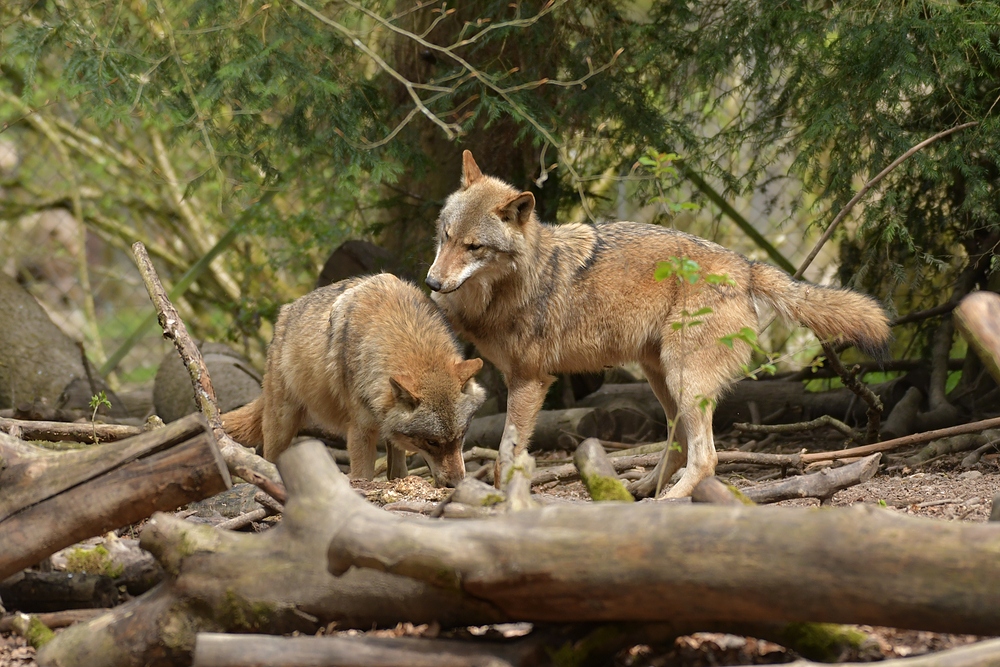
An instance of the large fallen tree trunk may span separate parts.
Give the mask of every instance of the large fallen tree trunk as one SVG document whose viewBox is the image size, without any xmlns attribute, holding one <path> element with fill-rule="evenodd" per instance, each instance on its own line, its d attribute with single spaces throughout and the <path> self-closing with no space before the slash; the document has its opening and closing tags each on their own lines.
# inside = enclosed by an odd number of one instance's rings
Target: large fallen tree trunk
<svg viewBox="0 0 1000 667">
<path fill-rule="evenodd" d="M 951 523 L 904 516 L 869 506 L 817 511 L 776 507 L 727 507 L 644 504 L 555 505 L 494 518 L 429 525 L 386 515 L 359 500 L 350 500 L 339 511 L 352 515 L 330 545 L 330 570 L 339 574 L 357 566 L 404 575 L 492 603 L 508 617 L 532 621 L 665 621 L 676 619 L 715 621 L 816 621 L 870 624 L 948 632 L 994 635 L 1000 627 L 1000 533 L 994 526 Z"/>
<path fill-rule="evenodd" d="M 0 434 L 0 455 L 7 465 L 0 473 L 0 545 L 0 580 L 36 563 L 47 555 L 81 540 L 140 520 L 159 510 L 170 510 L 229 488 L 231 480 L 206 422 L 200 415 L 193 415 L 168 426 L 116 443 L 70 452 L 51 452 Z"/>
</svg>

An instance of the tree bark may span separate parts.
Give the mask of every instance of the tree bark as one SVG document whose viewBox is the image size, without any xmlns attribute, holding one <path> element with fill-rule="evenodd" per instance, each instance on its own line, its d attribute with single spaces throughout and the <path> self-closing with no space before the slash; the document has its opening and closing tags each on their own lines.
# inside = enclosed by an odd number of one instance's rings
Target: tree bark
<svg viewBox="0 0 1000 667">
<path fill-rule="evenodd" d="M 487 642 L 473 642 L 450 639 L 437 639 L 358 636 L 348 637 L 275 637 L 202 633 L 197 636 L 192 667 L 263 667 L 280 665 L 284 667 L 359 667 L 396 666 L 419 667 L 509 667 L 531 664 L 526 660 L 538 658 L 536 645 L 531 650 L 518 650 L 513 643 Z"/>
<path fill-rule="evenodd" d="M 404 575 L 491 603 L 509 617 L 530 621 L 667 621 L 679 618 L 710 621 L 759 621 L 860 623 L 947 632 L 992 634 L 1000 623 L 1000 542 L 993 526 L 950 523 L 899 515 L 874 507 L 835 508 L 822 512 L 797 508 L 722 507 L 650 503 L 629 506 L 614 504 L 553 506 L 489 519 L 429 525 L 388 517 L 358 500 L 340 511 L 350 516 L 330 545 L 330 571 L 340 573 L 359 566 Z"/>
<path fill-rule="evenodd" d="M 0 488 L 4 489 L 0 501 L 0 523 L 15 513 L 136 459 L 163 451 L 206 432 L 207 424 L 203 417 L 193 415 L 163 428 L 144 433 L 127 440 L 92 448 L 65 452 L 53 452 L 24 442 L 0 433 L 0 454 L 8 466 L 0 472 Z"/>
<path fill-rule="evenodd" d="M 66 489 L 64 480 L 85 477 L 79 470 L 80 457 L 70 463 L 65 471 L 49 462 L 73 453 L 43 457 L 44 466 L 27 469 L 33 462 L 25 463 L 15 481 L 31 480 L 35 471 L 44 470 L 49 474 L 35 479 L 36 485 L 50 490 L 42 499 L 36 498 L 17 507 L 0 522 L 0 544 L 5 545 L 0 555 L 0 579 L 35 563 L 58 550 L 84 539 L 144 519 L 156 511 L 173 510 L 188 503 L 213 495 L 230 487 L 231 480 L 211 433 L 204 430 L 162 452 L 159 444 L 141 443 L 144 456 L 122 462 L 122 446 L 109 453 L 105 460 L 114 460 L 118 466 L 109 470 L 102 460 L 94 462 L 97 474 Z M 198 424 L 204 427 L 204 420 L 198 416 Z M 49 484 L 50 477 L 59 483 Z M 147 435 L 158 436 L 159 430 Z"/>
<path fill-rule="evenodd" d="M 23 571 L 16 574 L 0 582 L 0 593 L 6 605 L 13 609 L 30 613 L 113 607 L 121 602 L 122 596 L 113 579 L 103 575 L 83 573 Z"/>
</svg>

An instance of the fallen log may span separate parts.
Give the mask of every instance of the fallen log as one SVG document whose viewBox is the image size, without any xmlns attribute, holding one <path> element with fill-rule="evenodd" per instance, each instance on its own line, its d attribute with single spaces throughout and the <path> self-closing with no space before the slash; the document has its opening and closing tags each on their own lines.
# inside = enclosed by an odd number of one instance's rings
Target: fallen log
<svg viewBox="0 0 1000 667">
<path fill-rule="evenodd" d="M 596 501 L 606 501 L 615 500 L 629 502 L 635 502 L 633 498 L 619 478 L 615 469 L 610 462 L 599 441 L 594 438 L 589 438 L 580 444 L 574 454 L 574 464 L 578 469 L 582 480 L 591 498 Z"/>
<path fill-rule="evenodd" d="M 137 435 L 143 432 L 142 427 L 120 424 L 90 423 L 81 423 L 11 419 L 0 417 L 0 430 L 9 433 L 12 427 L 18 428 L 22 439 L 29 440 L 58 442 L 63 441 L 79 442 L 91 444 L 112 442 Z"/>
<path fill-rule="evenodd" d="M 758 504 L 770 503 L 799 498 L 818 498 L 823 505 L 838 491 L 868 481 L 877 472 L 881 455 L 877 453 L 855 462 L 837 468 L 826 468 L 814 473 L 787 478 L 775 482 L 746 487 L 740 490 L 746 497 Z"/>
<path fill-rule="evenodd" d="M 228 488 L 231 480 L 204 419 L 196 414 L 173 425 L 118 442 L 87 450 L 55 453 L 0 435 L 0 449 L 9 466 L 0 472 L 0 485 L 4 490 L 0 505 L 0 577 L 6 577 L 69 545 L 140 520 L 159 510 L 172 510 L 189 502 L 205 498 Z"/>
<path fill-rule="evenodd" d="M 883 667 L 995 667 L 1000 664 L 1000 639 L 991 639 L 955 648 L 922 655 L 881 661 L 876 662 L 839 663 L 840 667 L 870 667 L 873 663 Z M 806 660 L 799 660 L 786 664 L 786 667 L 827 667 L 827 663 L 819 663 Z"/>
<path fill-rule="evenodd" d="M 572 435 L 581 440 L 590 437 L 609 440 L 615 435 L 615 423 L 608 411 L 598 408 L 571 408 L 562 410 L 546 410 L 539 412 L 531 443 L 531 450 L 551 450 L 565 447 L 567 443 L 565 436 L 561 441 L 559 436 Z M 496 447 L 502 438 L 505 425 L 506 413 L 472 419 L 466 436 L 465 447 Z"/>
<path fill-rule="evenodd" d="M 464 641 L 451 639 L 431 639 L 404 637 L 341 636 L 319 637 L 275 637 L 256 635 L 232 635 L 213 633 L 204 633 L 197 636 L 192 667 L 253 667 L 260 666 L 303 667 L 372 666 L 441 667 L 510 667 L 535 665 L 547 655 L 535 642 L 521 648 L 514 643 Z"/>
<path fill-rule="evenodd" d="M 72 609 L 54 612 L 34 614 L 40 622 L 50 629 L 64 628 L 77 623 L 91 620 L 107 612 L 107 608 L 95 608 L 93 609 Z M 12 632 L 15 615 L 11 614 L 0 618 L 0 633 L 7 633 Z"/>
<path fill-rule="evenodd" d="M 381 513 L 357 496 L 319 441 L 308 441 L 287 450 L 278 463 L 289 494 L 281 524 L 261 534 L 228 532 L 157 513 L 144 527 L 139 544 L 155 555 L 168 575 L 165 581 L 145 594 L 119 606 L 97 620 L 67 628 L 37 654 L 41 667 L 137 667 L 151 663 L 189 665 L 197 632 L 220 631 L 312 634 L 333 621 L 341 627 L 391 627 L 399 622 L 426 623 L 436 621 L 445 626 L 492 623 L 512 620 L 488 603 L 399 576 L 359 569 L 336 578 L 327 571 L 326 553 L 329 543 L 347 518 L 339 511 L 349 497 Z"/>
<path fill-rule="evenodd" d="M 25 612 L 51 612 L 73 609 L 107 608 L 119 604 L 122 600 L 122 594 L 110 577 L 95 574 L 79 573 L 22 571 L 0 582 L 0 595 L 9 609 Z"/>
<path fill-rule="evenodd" d="M 959 331 L 974 350 L 995 380 L 1000 384 L 1000 295 L 992 292 L 978 291 L 964 297 L 954 312 L 954 322 Z"/>
<path fill-rule="evenodd" d="M 667 621 L 680 618 L 695 621 L 756 621 L 860 623 L 946 632 L 991 634 L 1000 626 L 1000 535 L 992 525 L 953 523 L 903 516 L 871 506 L 834 508 L 821 512 L 801 508 L 741 507 L 647 503 L 635 504 L 558 505 L 491 518 L 430 525 L 387 516 L 359 500 L 349 499 L 338 510 L 347 520 L 329 546 L 330 572 L 342 573 L 364 568 L 403 575 L 488 602 L 510 617 L 530 621 Z M 347 484 L 341 475 L 333 484 Z"/>
</svg>

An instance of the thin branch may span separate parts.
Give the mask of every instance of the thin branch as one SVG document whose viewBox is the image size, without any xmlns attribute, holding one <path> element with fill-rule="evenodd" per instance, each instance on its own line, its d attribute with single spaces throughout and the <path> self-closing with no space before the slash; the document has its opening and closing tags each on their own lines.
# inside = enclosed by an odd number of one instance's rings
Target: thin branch
<svg viewBox="0 0 1000 667">
<path fill-rule="evenodd" d="M 801 278 L 805 271 L 834 232 L 840 223 L 857 203 L 876 185 L 887 175 L 907 159 L 925 147 L 938 140 L 963 129 L 978 125 L 978 121 L 973 121 L 956 126 L 940 132 L 917 144 L 900 156 L 862 187 L 858 192 L 837 214 L 822 236 L 794 274 L 793 277 L 797 279 Z"/>
<path fill-rule="evenodd" d="M 199 254 L 206 253 L 210 244 L 217 242 L 213 235 L 208 231 L 208 227 L 185 197 L 160 133 L 156 128 L 150 128 L 148 132 L 153 146 L 155 156 L 164 178 L 171 201 L 182 218 L 186 221 L 192 238 L 191 243 Z M 228 273 L 222 265 L 221 260 L 217 259 L 210 265 L 220 284 L 230 299 L 238 300 L 241 293 L 239 285 Z M 207 244 L 202 242 L 202 239 L 208 240 Z"/>
<path fill-rule="evenodd" d="M 823 426 L 830 426 L 850 438 L 854 439 L 857 435 L 855 430 L 843 422 L 829 415 L 823 415 L 810 421 L 786 424 L 768 424 L 734 423 L 733 428 L 740 431 L 751 433 L 796 433 L 819 428 Z"/>
<path fill-rule="evenodd" d="M 276 484 L 280 478 L 276 467 L 232 439 L 224 429 L 214 389 L 201 353 L 188 334 L 186 327 L 169 298 L 143 245 L 137 242 L 132 247 L 136 263 L 157 314 L 164 336 L 172 341 L 186 367 L 193 385 L 196 404 L 208 420 L 230 472 L 236 476 L 246 468 Z M 262 483 L 259 487 L 268 493 L 267 485 Z M 246 480 L 252 483 L 258 478 Z"/>
<path fill-rule="evenodd" d="M 226 181 L 224 173 L 218 159 L 205 121 L 207 116 L 202 110 L 195 93 L 194 87 L 191 81 L 176 44 L 173 28 L 170 19 L 167 15 L 161 0 L 156 0 L 156 6 L 162 20 L 161 24 L 168 40 L 172 54 L 183 79 L 185 93 L 189 98 L 196 115 L 196 123 L 201 133 L 212 164 L 219 180 L 219 208 L 221 213 L 223 208 L 222 201 L 226 187 Z"/>
<path fill-rule="evenodd" d="M 331 19 L 301 0 L 292 0 L 292 2 L 325 24 L 337 31 L 350 40 L 353 46 L 373 60 L 378 66 L 395 79 L 404 87 L 417 108 L 432 122 L 441 128 L 450 140 L 463 133 L 460 125 L 446 123 L 429 109 L 416 91 L 419 85 L 409 80 L 388 64 L 385 60 L 369 47 L 352 31 L 345 26 Z"/>
<path fill-rule="evenodd" d="M 824 353 L 830 365 L 837 373 L 845 385 L 868 405 L 867 416 L 868 422 L 865 437 L 867 443 L 877 442 L 879 435 L 883 405 L 881 399 L 866 385 L 857 379 L 861 367 L 855 366 L 850 372 L 845 368 L 833 346 L 829 343 L 823 343 Z"/>
</svg>

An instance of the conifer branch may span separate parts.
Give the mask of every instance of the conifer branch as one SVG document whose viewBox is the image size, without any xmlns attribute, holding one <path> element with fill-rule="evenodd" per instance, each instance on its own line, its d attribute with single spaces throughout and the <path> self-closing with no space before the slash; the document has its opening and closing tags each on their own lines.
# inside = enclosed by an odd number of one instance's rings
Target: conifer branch
<svg viewBox="0 0 1000 667">
<path fill-rule="evenodd" d="M 972 121 L 956 126 L 937 133 L 912 147 L 897 158 L 863 186 L 849 202 L 839 211 L 822 236 L 793 275 L 794 279 L 800 279 L 805 271 L 815 258 L 822 247 L 827 242 L 841 222 L 855 205 L 876 185 L 887 175 L 907 159 L 925 147 L 938 140 L 963 129 L 978 125 L 978 121 Z"/>
</svg>

